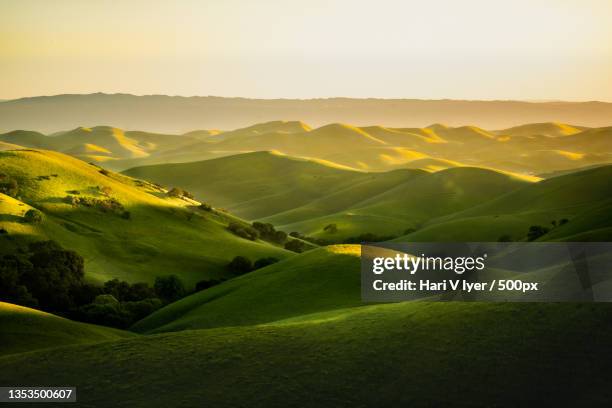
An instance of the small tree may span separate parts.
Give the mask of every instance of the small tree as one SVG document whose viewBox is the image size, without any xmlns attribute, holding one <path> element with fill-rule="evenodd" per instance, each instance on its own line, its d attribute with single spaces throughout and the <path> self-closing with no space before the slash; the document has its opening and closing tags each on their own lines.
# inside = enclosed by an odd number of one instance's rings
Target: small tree
<svg viewBox="0 0 612 408">
<path fill-rule="evenodd" d="M 182 197 L 183 193 L 181 189 L 176 187 L 173 187 L 172 189 L 168 191 L 167 195 L 170 197 L 178 198 Z"/>
<path fill-rule="evenodd" d="M 228 269 L 234 273 L 240 275 L 247 273 L 253 270 L 253 265 L 251 261 L 247 258 L 243 256 L 236 256 L 228 265 Z"/>
<path fill-rule="evenodd" d="M 331 234 L 335 234 L 338 230 L 338 228 L 336 224 L 332 223 L 333 224 L 328 224 L 328 225 L 324 227 L 324 231 Z"/>
<path fill-rule="evenodd" d="M 265 258 L 261 258 L 255 261 L 254 266 L 253 264 L 254 269 L 259 269 L 272 264 L 279 262 L 279 259 L 272 257 L 267 257 Z"/>
<path fill-rule="evenodd" d="M 302 241 L 296 240 L 295 239 L 287 242 L 284 247 L 288 250 L 299 253 L 303 252 L 304 248 L 304 245 Z"/>
<path fill-rule="evenodd" d="M 529 227 L 529 232 L 528 230 L 527 237 L 528 241 L 533 241 L 541 237 L 546 234 L 550 231 L 549 228 L 538 225 L 534 225 Z"/>
<path fill-rule="evenodd" d="M 512 239 L 510 235 L 505 234 L 505 235 L 500 236 L 497 241 L 500 242 L 512 242 Z"/>
<path fill-rule="evenodd" d="M 43 218 L 42 214 L 39 210 L 31 209 L 26 212 L 24 216 L 24 220 L 26 223 L 33 224 L 39 224 L 42 222 Z"/>
<path fill-rule="evenodd" d="M 17 195 L 19 189 L 17 181 L 13 179 L 7 175 L 0 173 L 0 193 L 2 193 L 14 197 Z"/>
<path fill-rule="evenodd" d="M 172 302 L 177 300 L 184 296 L 186 292 L 183 284 L 179 277 L 175 275 L 170 275 L 166 276 L 162 276 L 156 277 L 154 285 L 154 290 L 158 297 L 168 302 Z"/>
</svg>

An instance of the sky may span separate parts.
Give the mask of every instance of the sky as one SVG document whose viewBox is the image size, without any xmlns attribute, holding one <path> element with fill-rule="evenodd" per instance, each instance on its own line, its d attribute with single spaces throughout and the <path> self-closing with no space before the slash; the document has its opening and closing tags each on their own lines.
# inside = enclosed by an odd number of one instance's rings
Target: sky
<svg viewBox="0 0 612 408">
<path fill-rule="evenodd" d="M 365 97 L 442 99 L 591 100 L 612 101 L 612 0 L 371 0 L 178 0 L 174 1 L 134 0 L 119 1 L 77 0 L 1 0 L 0 5 L 0 99 L 52 94 L 104 92 L 112 93 L 237 96 L 263 98 Z"/>
</svg>

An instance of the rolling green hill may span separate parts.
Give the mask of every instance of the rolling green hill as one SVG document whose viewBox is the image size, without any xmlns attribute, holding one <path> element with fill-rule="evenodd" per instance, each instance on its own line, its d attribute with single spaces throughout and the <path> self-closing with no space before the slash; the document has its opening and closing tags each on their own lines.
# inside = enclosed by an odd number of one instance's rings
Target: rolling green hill
<svg viewBox="0 0 612 408">
<path fill-rule="evenodd" d="M 255 326 L 183 331 L 91 345 L 82 345 L 0 357 L 0 382 L 7 385 L 36 384 L 77 386 L 80 404 L 101 406 L 158 407 L 182 405 L 277 407 L 295 406 L 332 407 L 343 405 L 377 407 L 384 405 L 431 406 L 494 406 L 563 405 L 591 406 L 604 405 L 612 396 L 608 385 L 612 377 L 608 366 L 612 336 L 610 308 L 604 304 L 511 304 L 410 302 L 348 309 L 315 315 L 308 319 Z"/>
<path fill-rule="evenodd" d="M 316 249 L 224 283 L 209 290 L 197 293 L 162 309 L 136 324 L 132 329 L 139 332 L 159 332 L 227 326 L 250 325 L 280 320 L 318 312 L 360 305 L 360 284 L 359 265 L 360 247 L 356 245 L 341 245 Z"/>
<path fill-rule="evenodd" d="M 432 220 L 420 230 L 396 240 L 441 241 L 496 241 L 501 235 L 507 235 L 516 240 L 523 240 L 530 225 L 539 225 L 548 227 L 553 230 L 541 239 L 549 240 L 606 241 L 612 237 L 612 220 L 609 209 L 612 198 L 612 188 L 609 181 L 612 176 L 612 166 L 603 166 L 547 179 L 540 182 L 527 185 L 522 188 L 466 210 Z M 550 222 L 567 218 L 569 223 L 553 228 Z"/>
<path fill-rule="evenodd" d="M 195 209 L 197 202 L 185 199 L 167 198 L 164 190 L 152 185 L 110 172 L 57 152 L 26 150 L 0 152 L 0 172 L 8 175 L 18 181 L 19 191 L 16 199 L 5 196 L 0 197 L 1 218 L 0 224 L 9 234 L 0 239 L 12 243 L 53 238 L 66 248 L 75 250 L 86 259 L 86 278 L 98 281 L 117 278 L 129 281 L 153 281 L 155 276 L 176 273 L 190 286 L 203 279 L 227 275 L 225 266 L 234 256 L 243 255 L 255 259 L 267 256 L 283 258 L 292 253 L 263 242 L 252 242 L 233 235 L 226 229 L 227 223 L 234 218 L 221 212 L 206 212 Z M 43 221 L 40 225 L 24 224 L 23 215 L 31 207 L 43 212 Z M 86 200 L 87 205 L 75 203 L 76 198 Z"/>
<path fill-rule="evenodd" d="M 531 182 L 515 176 L 484 169 L 463 167 L 445 170 L 413 178 L 390 189 L 360 202 L 356 202 L 344 211 L 317 218 L 310 219 L 286 225 L 282 216 L 267 219 L 276 223 L 283 229 L 300 231 L 307 235 L 332 240 L 340 240 L 366 232 L 387 236 L 401 235 L 407 228 L 418 229 L 432 219 L 466 209 L 517 189 Z M 325 225 L 336 224 L 338 232 L 332 233 L 324 230 Z"/>
<path fill-rule="evenodd" d="M 171 186 L 179 186 L 193 193 L 198 199 L 209 202 L 215 206 L 226 208 L 240 216 L 272 223 L 288 232 L 295 231 L 336 242 L 368 232 L 383 235 L 401 235 L 407 228 L 417 228 L 433 218 L 463 210 L 511 191 L 531 182 L 530 178 L 483 169 L 460 167 L 432 173 L 415 169 L 406 169 L 380 173 L 367 173 L 342 169 L 311 160 L 299 159 L 268 152 L 256 152 L 198 162 L 140 167 L 128 170 L 124 174 Z M 335 223 L 339 230 L 334 233 L 324 232 L 324 227 Z"/>
<path fill-rule="evenodd" d="M 51 149 L 69 154 L 87 161 L 102 163 L 107 167 L 118 171 L 145 165 L 192 162 L 256 151 L 276 151 L 286 155 L 317 160 L 333 166 L 372 172 L 406 168 L 434 171 L 457 166 L 477 166 L 528 175 L 573 169 L 612 162 L 611 127 L 588 128 L 553 122 L 528 124 L 497 131 L 486 130 L 475 126 L 453 127 L 437 124 L 422 128 L 393 128 L 376 125 L 360 127 L 348 124 L 332 123 L 315 129 L 300 121 L 271 121 L 229 131 L 199 130 L 178 135 L 124 130 L 111 126 L 80 127 L 46 136 L 38 132 L 16 131 L 0 135 L 0 141 L 26 147 Z"/>
<path fill-rule="evenodd" d="M 15 353 L 75 344 L 109 341 L 136 336 L 133 333 L 110 328 L 72 321 L 33 309 L 2 302 L 0 302 L 0 356 Z"/>
</svg>

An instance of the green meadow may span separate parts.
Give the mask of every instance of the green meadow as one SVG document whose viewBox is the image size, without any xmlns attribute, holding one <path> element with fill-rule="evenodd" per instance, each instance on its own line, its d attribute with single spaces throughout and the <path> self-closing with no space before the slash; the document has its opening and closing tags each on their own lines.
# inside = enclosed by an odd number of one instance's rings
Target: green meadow
<svg viewBox="0 0 612 408">
<path fill-rule="evenodd" d="M 163 407 L 168 406 L 330 406 L 443 406 L 604 405 L 610 401 L 612 310 L 607 304 L 466 303 L 413 301 L 394 304 L 365 304 L 360 297 L 360 242 L 368 239 L 404 241 L 611 241 L 612 235 L 612 128 L 588 128 L 558 123 L 529 124 L 502 130 L 487 130 L 474 126 L 450 127 L 438 124 L 423 128 L 362 127 L 340 124 L 313 127 L 298 121 L 275 121 L 233 130 L 198 130 L 179 135 L 124 130 L 105 125 L 46 134 L 20 130 L 0 135 L 0 257 L 0 283 L 11 279 L 10 261 L 20 257 L 36 264 L 31 244 L 50 239 L 83 258 L 84 283 L 96 288 L 113 279 L 133 284 L 157 285 L 159 276 L 173 275 L 186 286 L 181 296 L 167 300 L 121 329 L 37 310 L 37 306 L 0 303 L 0 386 L 76 385 L 78 400 L 83 406 Z M 116 300 L 108 291 L 95 297 L 94 307 L 142 307 L 128 296 Z M 252 222 L 271 223 L 283 239 L 248 235 Z M 235 257 L 270 262 L 237 273 Z M 312 244 L 297 251 L 283 245 L 293 237 Z M 533 226 L 540 227 L 538 236 L 527 236 Z"/>
</svg>

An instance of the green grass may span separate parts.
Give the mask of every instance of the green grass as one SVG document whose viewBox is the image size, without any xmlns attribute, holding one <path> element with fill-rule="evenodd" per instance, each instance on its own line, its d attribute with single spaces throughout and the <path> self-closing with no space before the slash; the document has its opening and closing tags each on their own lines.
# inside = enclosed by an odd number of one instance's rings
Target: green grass
<svg viewBox="0 0 612 408">
<path fill-rule="evenodd" d="M 133 333 L 95 325 L 75 322 L 36 310 L 7 303 L 0 302 L 0 355 L 10 354 L 76 344 L 109 341 L 136 336 Z"/>
<path fill-rule="evenodd" d="M 249 325 L 269 322 L 322 311 L 360 305 L 359 245 L 345 245 L 319 248 L 237 278 L 205 291 L 197 293 L 165 307 L 136 324 L 132 329 L 139 332 L 157 332 L 226 326 Z"/>
<path fill-rule="evenodd" d="M 46 151 L 0 151 L 0 172 L 6 173 L 17 179 L 20 185 L 19 200 L 1 196 L 0 206 L 7 207 L 0 221 L 0 226 L 6 229 L 11 243 L 45 239 L 54 239 L 67 248 L 76 250 L 86 260 L 86 278 L 97 281 L 118 278 L 133 282 L 140 281 L 152 282 L 156 276 L 177 273 L 189 287 L 202 279 L 222 277 L 228 274 L 225 266 L 234 256 L 243 255 L 253 260 L 268 256 L 284 258 L 293 253 L 263 242 L 253 242 L 237 237 L 225 229 L 231 217 L 222 213 L 210 213 L 192 209 L 198 202 L 165 198 L 165 194 L 150 184 L 138 185 L 133 179 L 113 173 L 102 175 L 99 168 L 59 153 Z M 129 221 L 118 215 L 80 206 L 76 208 L 62 201 L 73 190 L 80 191 L 79 196 L 105 199 L 97 187 L 111 188 L 110 196 L 120 202 L 131 215 Z M 36 226 L 23 224 L 22 216 L 32 206 L 44 212 L 44 222 Z"/>
<path fill-rule="evenodd" d="M 307 320 L 264 325 L 178 332 L 90 345 L 83 345 L 0 357 L 0 383 L 7 386 L 28 384 L 63 385 L 77 386 L 79 402 L 84 405 L 146 407 L 158 406 L 273 407 L 300 406 L 325 407 L 348 406 L 375 407 L 391 405 L 416 406 L 449 406 L 602 405 L 611 399 L 609 384 L 612 379 L 608 364 L 612 356 L 609 345 L 612 340 L 611 309 L 606 305 L 576 304 L 525 304 L 431 303 L 414 302 L 355 308 L 312 316 Z"/>
<path fill-rule="evenodd" d="M 527 185 L 529 182 L 511 175 L 484 169 L 462 167 L 445 170 L 412 178 L 391 188 L 384 192 L 354 204 L 342 212 L 287 225 L 281 224 L 281 228 L 290 231 L 299 231 L 312 236 L 337 241 L 366 232 L 390 236 L 402 235 L 407 228 L 420 228 L 430 220 L 466 209 Z M 324 231 L 324 227 L 334 222 L 338 227 L 337 233 L 333 234 Z"/>
<path fill-rule="evenodd" d="M 612 176 L 612 166 L 603 166 L 560 176 L 534 183 L 484 203 L 450 215 L 432 220 L 417 232 L 398 238 L 397 241 L 413 240 L 422 241 L 496 241 L 501 235 L 508 235 L 515 240 L 524 240 L 530 225 L 543 225 L 553 230 L 541 240 L 607 241 L 611 238 L 612 219 L 610 215 L 612 192 L 609 181 Z M 567 218 L 569 223 L 553 229 L 551 221 Z M 590 236 L 592 230 L 594 235 Z"/>
</svg>

